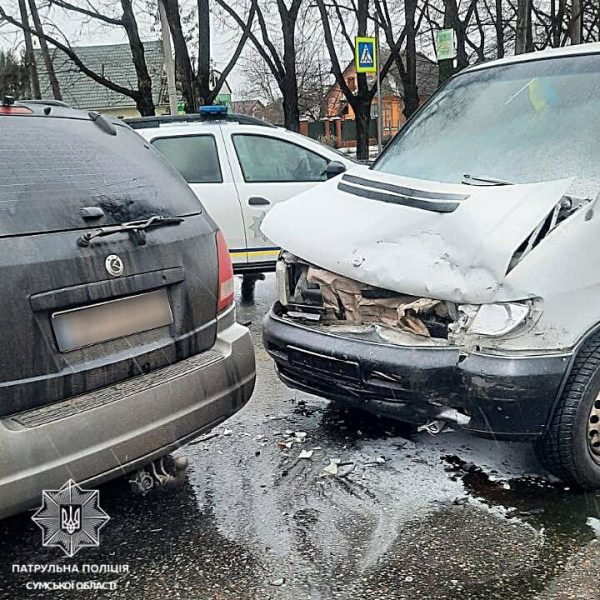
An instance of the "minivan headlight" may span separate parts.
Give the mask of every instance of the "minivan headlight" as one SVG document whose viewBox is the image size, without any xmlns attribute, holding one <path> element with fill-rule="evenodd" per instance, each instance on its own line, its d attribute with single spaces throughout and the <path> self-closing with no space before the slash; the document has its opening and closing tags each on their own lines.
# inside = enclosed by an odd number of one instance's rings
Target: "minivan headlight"
<svg viewBox="0 0 600 600">
<path fill-rule="evenodd" d="M 524 322 L 530 311 L 530 305 L 528 304 L 513 302 L 504 303 L 490 304 L 481 305 L 471 323 L 468 330 L 471 333 L 489 336 L 501 336 L 511 332 Z"/>
</svg>

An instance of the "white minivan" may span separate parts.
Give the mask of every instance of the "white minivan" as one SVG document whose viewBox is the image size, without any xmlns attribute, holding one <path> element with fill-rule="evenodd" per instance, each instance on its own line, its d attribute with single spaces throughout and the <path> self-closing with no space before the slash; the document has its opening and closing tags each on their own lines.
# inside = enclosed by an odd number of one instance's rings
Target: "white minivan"
<svg viewBox="0 0 600 600">
<path fill-rule="evenodd" d="M 291 386 L 436 431 L 446 422 L 486 437 L 533 441 L 540 460 L 559 478 L 586 489 L 600 489 L 600 107 L 597 96 L 600 85 L 600 43 L 519 55 L 471 67 L 452 78 L 413 116 L 368 172 L 349 172 L 274 209 L 265 220 L 262 231 L 285 249 L 277 266 L 279 299 L 263 323 L 264 345 L 276 363 L 280 378 Z"/>
</svg>

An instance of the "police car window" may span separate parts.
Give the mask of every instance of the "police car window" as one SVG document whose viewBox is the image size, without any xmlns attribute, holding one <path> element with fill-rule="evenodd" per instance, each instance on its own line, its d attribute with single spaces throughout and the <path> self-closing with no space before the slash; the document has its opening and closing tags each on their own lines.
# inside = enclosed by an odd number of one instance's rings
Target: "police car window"
<svg viewBox="0 0 600 600">
<path fill-rule="evenodd" d="M 264 136 L 243 134 L 233 136 L 233 140 L 245 181 L 250 182 L 286 182 L 309 181 L 324 181 L 326 177 L 324 171 L 328 163 L 326 159 L 315 153 L 295 144 L 272 137 Z"/>
<path fill-rule="evenodd" d="M 223 179 L 218 156 L 218 152 L 214 136 L 210 135 L 197 135 L 193 136 L 168 137 L 153 139 L 152 144 L 179 172 L 188 183 L 221 183 Z"/>
</svg>

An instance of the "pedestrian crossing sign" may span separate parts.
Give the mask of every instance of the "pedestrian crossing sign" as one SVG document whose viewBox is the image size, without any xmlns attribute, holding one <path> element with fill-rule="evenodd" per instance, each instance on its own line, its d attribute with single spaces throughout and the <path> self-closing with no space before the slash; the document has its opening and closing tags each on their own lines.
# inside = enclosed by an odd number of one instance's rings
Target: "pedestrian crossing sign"
<svg viewBox="0 0 600 600">
<path fill-rule="evenodd" d="M 356 73 L 372 73 L 377 72 L 377 62 L 376 39 L 373 37 L 357 37 L 355 41 L 355 57 Z"/>
</svg>

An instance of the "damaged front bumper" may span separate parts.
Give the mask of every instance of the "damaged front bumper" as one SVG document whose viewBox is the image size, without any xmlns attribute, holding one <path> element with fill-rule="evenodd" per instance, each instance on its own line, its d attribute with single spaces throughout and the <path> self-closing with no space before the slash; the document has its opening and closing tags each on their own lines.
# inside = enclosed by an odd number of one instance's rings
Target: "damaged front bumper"
<svg viewBox="0 0 600 600">
<path fill-rule="evenodd" d="M 276 363 L 278 375 L 287 385 L 378 414 L 420 424 L 432 418 L 449 420 L 478 435 L 509 439 L 530 439 L 541 435 L 545 430 L 571 361 L 570 353 L 527 356 L 515 355 L 495 355 L 476 352 L 465 354 L 456 346 L 405 346 L 379 343 L 331 333 L 284 318 L 282 306 L 277 302 L 263 321 L 263 339 L 265 347 Z"/>
</svg>

